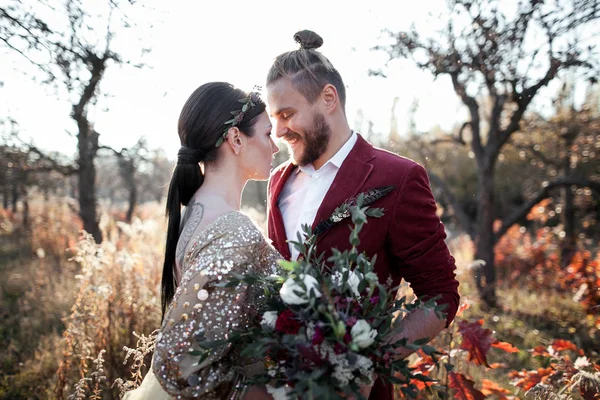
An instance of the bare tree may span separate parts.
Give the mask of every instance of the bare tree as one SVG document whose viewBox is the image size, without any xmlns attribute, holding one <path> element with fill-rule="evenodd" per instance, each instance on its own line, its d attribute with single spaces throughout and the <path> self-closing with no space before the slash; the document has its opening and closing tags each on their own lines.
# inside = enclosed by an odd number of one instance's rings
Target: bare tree
<svg viewBox="0 0 600 400">
<path fill-rule="evenodd" d="M 128 192 L 128 209 L 126 215 L 126 221 L 130 223 L 138 201 L 137 176 L 137 171 L 140 163 L 147 162 L 146 155 L 148 151 L 146 140 L 142 136 L 135 145 L 130 148 L 123 148 L 119 151 L 107 146 L 103 146 L 100 148 L 111 151 L 117 159 L 117 163 L 121 178 Z"/>
<path fill-rule="evenodd" d="M 519 131 L 524 115 L 534 98 L 563 70 L 577 70 L 582 78 L 586 76 L 594 81 L 600 70 L 594 46 L 586 47 L 581 37 L 590 34 L 591 24 L 600 17 L 599 0 L 566 0 L 549 3 L 537 0 L 519 1 L 514 17 L 509 17 L 500 10 L 500 0 L 450 0 L 446 27 L 441 37 L 423 38 L 414 28 L 408 32 L 387 32 L 393 43 L 377 48 L 388 52 L 391 60 L 398 58 L 410 58 L 422 69 L 430 71 L 435 77 L 446 76 L 450 78 L 454 90 L 468 110 L 470 119 L 463 123 L 457 133 L 444 140 L 460 146 L 468 146 L 473 153 L 477 164 L 478 202 L 476 222 L 472 224 L 467 218 L 458 218 L 465 230 L 470 233 L 476 244 L 476 257 L 484 261 L 483 272 L 476 275 L 477 285 L 482 299 L 487 305 L 495 306 L 497 302 L 495 291 L 496 275 L 494 265 L 494 246 L 506 229 L 523 218 L 532 206 L 547 196 L 552 189 L 573 185 L 596 185 L 587 181 L 566 178 L 548 182 L 538 193 L 512 214 L 503 218 L 495 213 L 495 167 L 502 149 L 514 133 Z M 430 176 L 433 183 L 440 184 L 449 199 L 453 198 L 452 190 L 438 176 Z M 494 222 L 499 219 L 503 221 L 499 231 L 494 231 Z M 534 33 L 545 38 L 537 43 L 531 41 Z M 376 70 L 374 74 L 385 74 Z"/>
<path fill-rule="evenodd" d="M 508 143 L 518 150 L 521 158 L 528 160 L 530 164 L 536 166 L 543 174 L 544 181 L 550 181 L 559 178 L 565 180 L 579 180 L 583 183 L 590 180 L 600 183 L 600 161 L 596 155 L 597 150 L 600 146 L 600 111 L 594 90 L 596 85 L 590 87 L 583 104 L 576 107 L 572 82 L 564 84 L 555 103 L 555 115 L 549 118 L 536 113 L 525 119 L 525 133 L 517 132 Z M 576 247 L 578 234 L 583 227 L 578 226 L 577 209 L 576 203 L 584 203 L 583 197 L 576 194 L 582 190 L 569 184 L 560 189 L 560 218 L 564 231 L 564 238 L 561 244 L 561 263 L 564 267 L 569 264 Z M 579 186 L 588 186 L 598 189 L 594 183 Z"/>
<path fill-rule="evenodd" d="M 125 27 L 130 25 L 124 11 L 124 7 L 133 4 L 133 0 L 107 0 L 92 12 L 88 12 L 84 7 L 82 0 L 57 0 L 50 2 L 31 0 L 27 2 L 13 0 L 6 6 L 0 6 L 0 41 L 9 49 L 24 57 L 41 72 L 45 83 L 52 83 L 55 87 L 65 90 L 72 103 L 71 116 L 77 127 L 77 152 L 78 196 L 81 216 L 85 230 L 92 234 L 97 243 L 102 241 L 102 233 L 98 224 L 96 189 L 96 171 L 94 162 L 99 148 L 99 135 L 88 115 L 90 108 L 94 106 L 100 92 L 100 84 L 107 69 L 111 64 L 123 64 L 121 57 L 112 48 L 116 27 Z"/>
<path fill-rule="evenodd" d="M 0 183 L 3 188 L 3 206 L 7 209 L 10 202 L 13 212 L 17 212 L 18 203 L 22 202 L 22 224 L 24 228 L 28 228 L 29 222 L 29 212 L 28 191 L 29 187 L 49 188 L 49 180 L 56 180 L 56 176 L 49 179 L 46 175 L 50 172 L 54 172 L 63 178 L 78 172 L 70 163 L 62 160 L 60 155 L 40 151 L 36 146 L 21 139 L 16 130 L 16 124 L 12 124 L 12 132 L 7 137 L 3 137 L 3 142 L 0 146 Z"/>
</svg>

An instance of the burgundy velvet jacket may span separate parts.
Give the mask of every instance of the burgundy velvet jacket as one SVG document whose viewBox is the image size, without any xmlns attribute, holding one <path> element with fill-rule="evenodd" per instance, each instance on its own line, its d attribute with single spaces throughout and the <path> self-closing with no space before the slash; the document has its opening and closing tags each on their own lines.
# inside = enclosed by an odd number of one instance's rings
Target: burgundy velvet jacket
<svg viewBox="0 0 600 400">
<path fill-rule="evenodd" d="M 436 203 L 430 189 L 427 174 L 423 167 L 413 161 L 373 147 L 358 134 L 358 140 L 339 170 L 318 211 L 312 227 L 331 216 L 335 208 L 351 197 L 377 187 L 395 185 L 394 190 L 370 206 L 384 208 L 384 216 L 380 218 L 368 218 L 360 234 L 359 251 L 365 251 L 370 257 L 377 255 L 375 270 L 381 282 L 385 282 L 390 276 L 394 285 L 398 285 L 403 278 L 408 281 L 418 298 L 441 296 L 437 304 L 447 304 L 447 325 L 453 320 L 459 304 L 458 283 L 455 277 L 455 262 L 444 241 L 446 237 L 444 227 L 436 213 Z M 269 181 L 268 198 L 268 235 L 274 246 L 287 260 L 290 256 L 283 219 L 278 204 L 278 198 L 286 181 L 296 167 L 288 161 L 273 171 Z M 327 258 L 331 255 L 331 247 L 342 251 L 350 248 L 349 237 L 351 220 L 347 219 L 339 223 L 318 237 L 317 242 L 318 253 L 325 252 Z M 392 387 L 376 381 L 369 399 L 393 399 Z"/>
</svg>

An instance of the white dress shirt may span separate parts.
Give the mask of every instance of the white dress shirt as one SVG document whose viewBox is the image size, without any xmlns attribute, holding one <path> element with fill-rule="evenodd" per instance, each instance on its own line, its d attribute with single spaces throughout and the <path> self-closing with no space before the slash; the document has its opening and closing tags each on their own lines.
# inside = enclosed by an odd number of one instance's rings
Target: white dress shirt
<svg viewBox="0 0 600 400">
<path fill-rule="evenodd" d="M 316 216 L 317 212 L 339 169 L 357 141 L 357 134 L 353 131 L 351 136 L 335 155 L 326 162 L 319 170 L 315 170 L 312 164 L 298 167 L 285 183 L 280 195 L 278 205 L 283 217 L 287 240 L 297 241 L 297 232 L 302 233 L 301 225 L 305 224 L 312 225 Z M 288 243 L 292 260 L 296 260 L 299 254 L 292 244 Z"/>
</svg>

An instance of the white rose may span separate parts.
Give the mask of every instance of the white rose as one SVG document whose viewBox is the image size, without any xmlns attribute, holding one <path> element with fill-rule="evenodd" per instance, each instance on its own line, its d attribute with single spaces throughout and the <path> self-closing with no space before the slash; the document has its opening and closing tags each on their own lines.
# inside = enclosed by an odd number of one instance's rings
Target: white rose
<svg viewBox="0 0 600 400">
<path fill-rule="evenodd" d="M 276 388 L 270 385 L 266 385 L 267 392 L 272 396 L 274 400 L 285 400 L 289 399 L 288 394 L 291 390 L 287 385 Z"/>
<path fill-rule="evenodd" d="M 274 329 L 275 327 L 278 316 L 278 313 L 275 311 L 268 311 L 264 313 L 261 321 L 261 325 L 265 326 L 271 329 Z"/>
<path fill-rule="evenodd" d="M 368 322 L 360 318 L 356 323 L 351 330 L 352 342 L 360 348 L 364 348 L 368 347 L 373 343 L 375 338 L 377 335 L 377 331 L 371 328 Z"/>
<path fill-rule="evenodd" d="M 299 285 L 293 278 L 289 278 L 285 281 L 280 290 L 280 298 L 287 304 L 299 305 L 309 303 L 308 295 L 312 290 L 316 298 L 321 297 L 321 293 L 318 289 L 318 283 L 316 279 L 310 275 L 302 274 L 299 277 L 303 282 L 306 288 L 306 290 Z"/>
<path fill-rule="evenodd" d="M 373 364 L 371 359 L 362 355 L 358 354 L 354 365 L 354 368 L 358 369 L 362 369 L 366 370 L 371 368 Z"/>
<path fill-rule="evenodd" d="M 361 274 L 354 271 L 350 271 L 348 276 L 347 283 L 351 289 L 355 296 L 359 296 L 358 287 L 361 281 Z M 341 286 L 342 282 L 343 275 L 347 270 L 346 268 L 342 268 L 342 272 L 336 271 L 332 277 L 332 281 L 337 285 Z"/>
</svg>

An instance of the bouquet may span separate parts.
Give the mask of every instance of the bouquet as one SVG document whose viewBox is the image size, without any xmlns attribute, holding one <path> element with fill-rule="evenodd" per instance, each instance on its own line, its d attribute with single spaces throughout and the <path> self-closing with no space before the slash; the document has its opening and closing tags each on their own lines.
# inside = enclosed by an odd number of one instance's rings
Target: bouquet
<svg viewBox="0 0 600 400">
<path fill-rule="evenodd" d="M 433 347 L 427 345 L 428 337 L 409 344 L 406 339 L 394 340 L 400 325 L 395 323 L 398 314 L 424 307 L 434 309 L 440 318 L 443 307 L 436 306 L 434 298 L 424 302 L 406 303 L 405 298 L 395 299 L 397 287 L 393 288 L 389 282 L 381 284 L 373 269 L 376 260 L 358 252 L 359 234 L 368 217 L 376 218 L 383 215 L 383 209 L 363 207 L 364 196 L 359 195 L 354 204 L 336 212 L 351 218 L 353 225 L 349 238 L 352 248 L 342 252 L 336 249 L 328 260 L 316 254 L 316 237 L 307 225 L 303 227 L 304 237 L 299 236 L 297 242 L 292 242 L 302 254 L 298 261 L 280 261 L 281 274 L 265 277 L 254 274 L 238 275 L 220 286 L 235 287 L 241 284 L 259 285 L 263 288 L 266 299 L 260 326 L 244 332 L 233 332 L 227 341 L 209 342 L 203 337 L 196 338 L 203 349 L 200 362 L 208 356 L 212 348 L 223 345 L 234 345 L 242 349 L 241 356 L 264 361 L 264 371 L 250 378 L 247 384 L 265 384 L 275 398 L 328 399 L 346 398 L 350 396 L 360 399 L 366 398 L 360 393 L 361 386 L 372 385 L 376 376 L 394 384 L 403 384 L 402 391 L 408 396 L 416 396 L 416 387 L 410 380 L 432 381 L 427 376 L 412 373 L 407 361 L 393 357 L 397 348 L 404 347 L 422 351 L 434 357 L 438 354 Z M 399 372 L 403 378 L 397 378 Z"/>
</svg>

